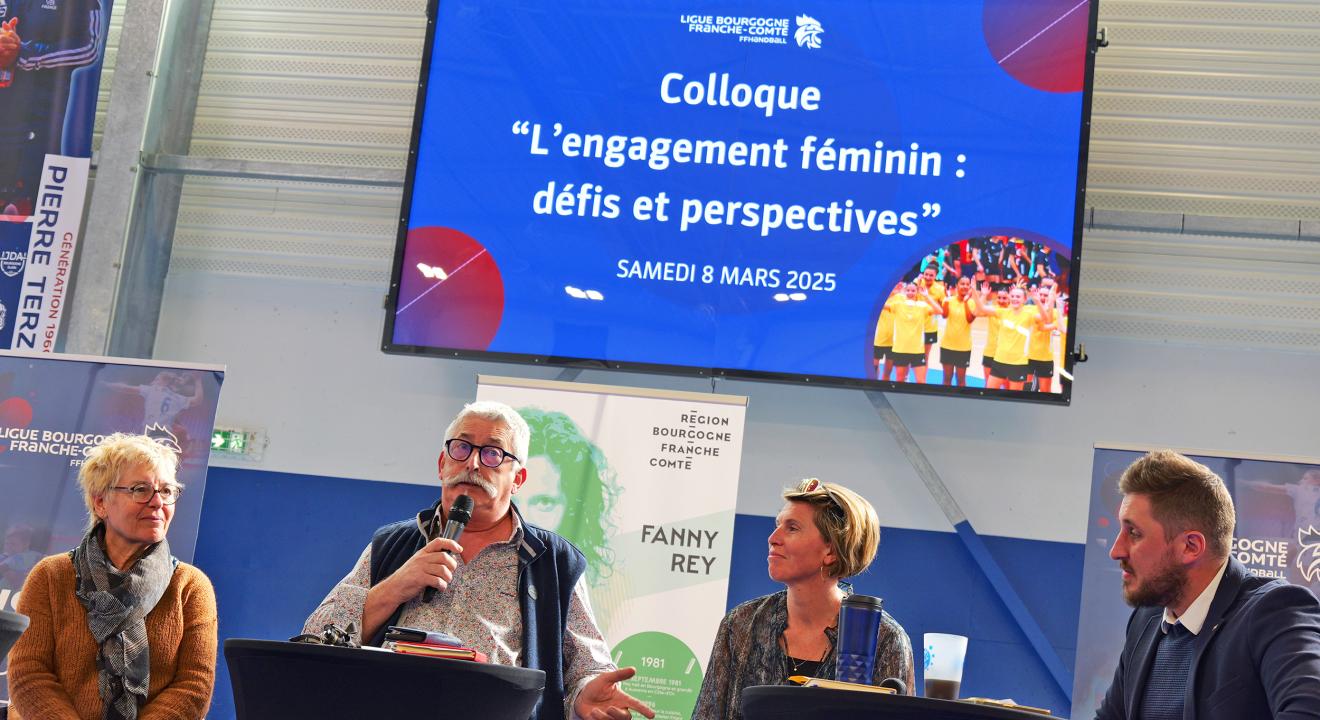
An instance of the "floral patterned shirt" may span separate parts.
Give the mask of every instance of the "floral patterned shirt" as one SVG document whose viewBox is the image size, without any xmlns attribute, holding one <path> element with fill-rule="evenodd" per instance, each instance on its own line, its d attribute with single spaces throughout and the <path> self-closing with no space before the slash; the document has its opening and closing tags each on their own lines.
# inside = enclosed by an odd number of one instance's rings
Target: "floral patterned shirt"
<svg viewBox="0 0 1320 720">
<path fill-rule="evenodd" d="M 517 592 L 519 567 L 518 551 L 524 532 L 515 512 L 513 533 L 508 541 L 488 545 L 468 564 L 460 557 L 448 590 L 436 593 L 429 604 L 419 596 L 404 604 L 397 625 L 447 633 L 463 640 L 466 645 L 486 654 L 491 663 L 521 666 L 523 625 Z M 615 669 L 608 648 L 593 617 L 584 580 L 580 577 L 574 588 L 565 626 L 563 652 L 566 717 L 573 717 L 572 706 L 581 687 L 597 675 Z M 371 545 L 367 546 L 350 572 L 331 591 L 305 622 L 303 633 L 319 634 L 327 623 L 344 629 L 351 622 L 360 633 L 365 602 L 370 586 Z"/>
</svg>

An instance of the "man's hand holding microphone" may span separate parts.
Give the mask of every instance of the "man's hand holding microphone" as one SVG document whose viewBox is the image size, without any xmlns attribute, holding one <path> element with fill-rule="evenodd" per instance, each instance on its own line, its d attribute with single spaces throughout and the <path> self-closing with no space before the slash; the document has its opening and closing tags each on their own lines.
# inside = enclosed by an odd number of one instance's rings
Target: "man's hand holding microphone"
<svg viewBox="0 0 1320 720">
<path fill-rule="evenodd" d="M 414 599 L 420 594 L 425 602 L 431 601 L 436 591 L 446 590 L 452 580 L 463 547 L 456 541 L 471 518 L 473 499 L 467 495 L 460 495 L 449 510 L 446 523 L 440 536 L 432 538 L 396 571 L 369 590 L 363 614 L 363 639 L 372 637 L 399 606 Z"/>
</svg>

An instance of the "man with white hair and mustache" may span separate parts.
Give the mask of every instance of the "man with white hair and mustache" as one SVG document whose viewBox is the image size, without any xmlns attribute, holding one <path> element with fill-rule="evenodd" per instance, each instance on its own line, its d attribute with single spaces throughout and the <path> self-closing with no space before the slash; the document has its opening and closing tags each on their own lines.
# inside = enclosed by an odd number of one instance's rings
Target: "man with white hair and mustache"
<svg viewBox="0 0 1320 720">
<path fill-rule="evenodd" d="M 627 719 L 634 710 L 650 719 L 655 713 L 619 688 L 619 683 L 635 675 L 634 668 L 616 669 L 590 610 L 584 576 L 587 561 L 579 550 L 559 535 L 525 522 L 510 500 L 526 480 L 525 464 L 531 435 L 527 424 L 516 411 L 500 402 L 481 401 L 468 404 L 448 427 L 438 463 L 442 490 L 441 500 L 415 517 L 379 528 L 353 568 L 305 622 L 304 633 L 320 633 L 326 624 L 359 627 L 363 644 L 379 645 L 389 624 L 447 632 L 485 654 L 495 663 L 545 670 L 547 687 L 533 717 L 537 720 L 580 717 L 586 720 Z M 461 494 L 474 500 L 471 518 L 458 542 L 441 537 L 447 511 Z M 427 587 L 439 590 L 429 601 L 424 597 Z"/>
</svg>

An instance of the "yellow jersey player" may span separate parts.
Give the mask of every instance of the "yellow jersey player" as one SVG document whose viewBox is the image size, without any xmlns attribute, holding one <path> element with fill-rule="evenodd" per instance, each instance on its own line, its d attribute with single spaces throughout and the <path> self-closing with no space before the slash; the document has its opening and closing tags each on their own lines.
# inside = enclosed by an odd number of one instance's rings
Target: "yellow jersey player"
<svg viewBox="0 0 1320 720">
<path fill-rule="evenodd" d="M 937 279 L 938 264 L 932 257 L 917 280 L 918 286 L 937 304 L 942 304 L 947 295 L 947 288 L 945 284 Z M 924 346 L 923 353 L 928 363 L 930 348 L 938 342 L 938 324 L 933 316 L 928 318 L 924 328 Z"/>
<path fill-rule="evenodd" d="M 1053 332 L 1058 326 L 1059 311 L 1055 304 L 1051 304 L 1046 307 L 1049 316 L 1048 320 L 1039 320 L 1032 331 L 1028 349 L 1028 363 L 1029 373 L 1027 381 L 1030 385 L 1035 378 L 1036 388 L 1041 392 L 1052 393 L 1052 384 L 1055 368 L 1055 364 L 1052 343 Z M 1038 307 L 1045 305 L 1054 285 L 1053 280 L 1046 278 L 1034 292 L 1034 298 Z"/>
<path fill-rule="evenodd" d="M 948 387 L 951 383 L 961 387 L 966 387 L 966 375 L 970 362 L 972 345 L 971 325 L 975 318 L 972 308 L 973 302 L 970 278 L 962 277 L 957 282 L 954 294 L 945 298 L 943 308 L 946 319 L 944 334 L 940 344 L 940 361 L 943 371 L 943 384 Z"/>
<path fill-rule="evenodd" d="M 873 363 L 877 372 L 877 380 L 888 381 L 893 371 L 892 349 L 894 330 L 894 319 L 893 306 L 903 300 L 903 292 L 904 284 L 900 282 L 893 288 L 881 310 L 874 335 Z"/>
<path fill-rule="evenodd" d="M 934 300 L 925 289 L 914 282 L 904 286 L 904 299 L 895 305 L 893 310 L 895 319 L 892 357 L 897 376 L 897 382 L 906 382 L 909 368 L 914 370 L 917 383 L 924 383 L 927 369 L 924 341 L 924 328 L 928 319 L 944 313 L 943 307 Z"/>
<path fill-rule="evenodd" d="M 1049 322 L 1048 306 L 1053 306 L 1054 292 L 1050 292 L 1045 306 L 1025 306 L 1025 290 L 1020 287 L 1014 287 L 1008 291 L 1008 308 L 990 306 L 988 287 L 983 294 L 982 302 L 975 305 L 972 311 L 979 316 L 998 316 L 1000 323 L 995 359 L 996 367 L 987 384 L 988 389 L 1007 389 L 1021 391 L 1028 374 L 1028 344 L 1031 333 L 1038 322 Z"/>
<path fill-rule="evenodd" d="M 988 388 L 991 377 L 997 375 L 995 358 L 997 351 L 999 329 L 1001 324 L 997 314 L 990 314 L 987 319 L 987 338 L 983 350 L 983 376 Z M 995 294 L 994 307 L 1003 308 L 1008 306 L 1008 291 L 999 289 Z M 987 280 L 982 289 L 987 293 L 990 286 Z"/>
</svg>

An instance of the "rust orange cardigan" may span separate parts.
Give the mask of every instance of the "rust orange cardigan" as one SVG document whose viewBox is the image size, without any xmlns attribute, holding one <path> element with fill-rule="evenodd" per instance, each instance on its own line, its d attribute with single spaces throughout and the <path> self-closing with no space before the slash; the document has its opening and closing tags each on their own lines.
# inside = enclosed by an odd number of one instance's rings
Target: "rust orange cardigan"
<svg viewBox="0 0 1320 720">
<path fill-rule="evenodd" d="M 85 610 L 75 595 L 75 571 L 68 553 L 43 558 L 29 573 L 17 606 L 32 622 L 9 653 L 10 720 L 100 720 L 103 706 L 98 693 L 97 646 L 88 629 Z M 213 587 L 205 575 L 195 567 L 179 562 L 164 595 L 145 619 L 150 661 L 150 682 L 147 701 L 139 710 L 139 720 L 197 720 L 206 714 L 212 696 L 217 646 L 217 614 Z"/>
</svg>

